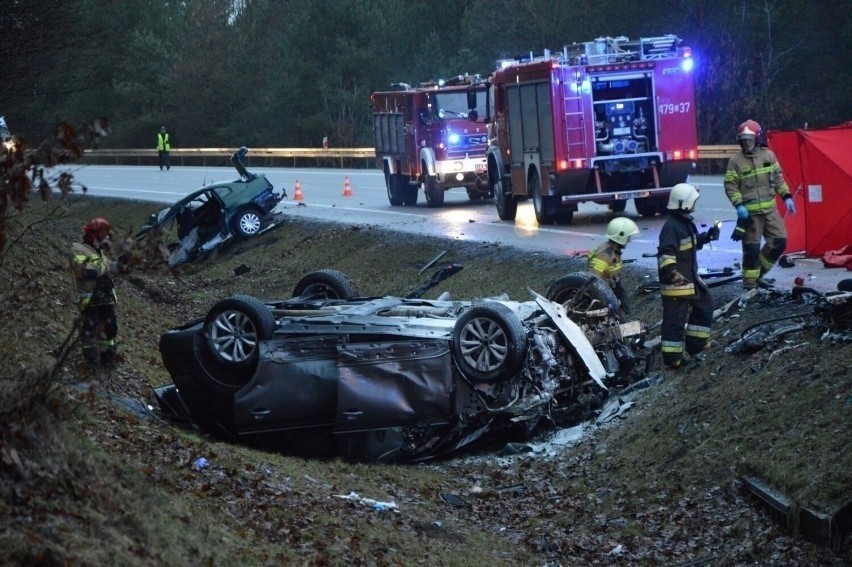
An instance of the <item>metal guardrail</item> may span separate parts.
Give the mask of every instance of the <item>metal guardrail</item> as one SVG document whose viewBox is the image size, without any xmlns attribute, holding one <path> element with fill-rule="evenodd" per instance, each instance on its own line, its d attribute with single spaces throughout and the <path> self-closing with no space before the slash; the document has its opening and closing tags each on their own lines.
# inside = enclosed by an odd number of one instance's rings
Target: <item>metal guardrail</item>
<svg viewBox="0 0 852 567">
<path fill-rule="evenodd" d="M 375 149 L 368 148 L 251 148 L 245 159 L 249 165 L 262 165 L 265 161 L 271 166 L 276 160 L 291 159 L 295 168 L 298 159 L 311 159 L 320 164 L 338 162 L 342 168 L 346 159 L 367 160 L 371 162 L 375 159 Z M 110 161 L 117 163 L 126 163 L 130 160 L 135 160 L 138 165 L 158 163 L 158 152 L 154 149 L 86 149 L 85 156 L 96 162 Z M 207 165 L 209 160 L 214 163 L 229 159 L 237 148 L 172 148 L 169 156 L 183 165 L 188 161 Z"/>
<path fill-rule="evenodd" d="M 247 158 L 251 164 L 260 165 L 265 161 L 271 166 L 275 160 L 292 159 L 295 168 L 299 159 L 313 159 L 319 164 L 339 162 L 341 168 L 347 159 L 374 161 L 375 155 L 374 147 L 361 148 L 251 148 Z M 87 149 L 84 154 L 93 161 L 112 161 L 120 163 L 135 159 L 138 165 L 156 163 L 158 152 L 153 149 Z M 218 161 L 229 158 L 237 148 L 175 148 L 170 151 L 171 159 L 177 159 L 182 166 L 188 160 L 206 165 L 208 159 Z M 728 159 L 740 150 L 738 145 L 708 145 L 698 147 L 699 159 Z"/>
</svg>

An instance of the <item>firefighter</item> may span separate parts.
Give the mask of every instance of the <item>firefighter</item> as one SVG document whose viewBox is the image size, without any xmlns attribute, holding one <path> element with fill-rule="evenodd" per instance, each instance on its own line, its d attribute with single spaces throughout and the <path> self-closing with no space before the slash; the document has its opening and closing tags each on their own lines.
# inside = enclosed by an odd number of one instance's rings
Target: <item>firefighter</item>
<svg viewBox="0 0 852 567">
<path fill-rule="evenodd" d="M 85 362 L 92 365 L 100 363 L 105 366 L 113 366 L 115 359 L 115 339 L 118 329 L 115 309 L 116 297 L 113 280 L 110 274 L 110 263 L 104 249 L 109 246 L 111 237 L 111 226 L 106 219 L 99 217 L 93 219 L 83 226 L 83 241 L 73 243 L 71 247 L 72 256 L 71 265 L 75 278 L 78 306 L 81 312 L 81 326 L 82 348 Z"/>
<path fill-rule="evenodd" d="M 700 360 L 699 353 L 715 345 L 710 339 L 714 305 L 709 289 L 698 275 L 697 251 L 710 241 L 718 240 L 720 229 L 717 222 L 707 231 L 699 234 L 692 218 L 700 192 L 689 183 L 681 183 L 674 186 L 670 194 L 667 208 L 671 213 L 660 233 L 658 253 L 658 266 L 663 308 L 663 316 L 661 332 L 661 342 L 663 361 L 668 368 L 675 369 L 682 367 L 687 361 L 684 352 Z"/>
<path fill-rule="evenodd" d="M 589 251 L 587 269 L 603 279 L 609 284 L 619 301 L 622 311 L 626 314 L 631 313 L 626 292 L 621 281 L 622 259 L 622 252 L 632 237 L 639 233 L 639 228 L 632 220 L 622 217 L 618 217 L 609 222 L 606 232 L 607 240 L 595 249 Z"/>
<path fill-rule="evenodd" d="M 724 181 L 725 192 L 737 212 L 737 225 L 732 236 L 733 241 L 742 240 L 743 257 L 742 262 L 743 285 L 746 291 L 764 283 L 763 277 L 778 260 L 786 248 L 787 234 L 783 220 L 778 212 L 775 201 L 776 194 L 784 199 L 788 213 L 796 215 L 796 208 L 774 153 L 760 143 L 762 131 L 760 125 L 753 120 L 746 120 L 737 129 L 737 140 L 742 150 L 730 159 Z M 761 239 L 766 241 L 761 249 Z"/>
</svg>

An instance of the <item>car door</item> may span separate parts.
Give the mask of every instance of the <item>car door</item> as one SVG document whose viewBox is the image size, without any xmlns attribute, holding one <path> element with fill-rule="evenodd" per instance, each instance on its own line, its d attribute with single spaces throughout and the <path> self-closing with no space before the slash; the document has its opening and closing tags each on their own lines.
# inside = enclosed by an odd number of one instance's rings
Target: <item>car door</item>
<svg viewBox="0 0 852 567">
<path fill-rule="evenodd" d="M 417 339 L 406 341 L 355 343 L 338 345 L 338 372 L 337 411 L 335 429 L 336 433 L 421 424 L 444 424 L 452 420 L 453 397 L 452 360 L 448 342 Z"/>
</svg>

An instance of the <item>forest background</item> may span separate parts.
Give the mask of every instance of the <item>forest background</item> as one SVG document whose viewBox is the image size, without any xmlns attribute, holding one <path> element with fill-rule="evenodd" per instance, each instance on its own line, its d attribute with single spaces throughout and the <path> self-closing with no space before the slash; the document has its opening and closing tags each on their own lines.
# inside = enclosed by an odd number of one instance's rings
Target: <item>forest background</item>
<svg viewBox="0 0 852 567">
<path fill-rule="evenodd" d="M 0 63 L 0 110 L 15 135 L 36 142 L 61 119 L 79 125 L 108 116 L 112 133 L 100 147 L 151 148 L 161 124 L 170 130 L 173 147 L 319 147 L 324 136 L 336 147 L 368 147 L 372 145 L 370 93 L 396 82 L 416 83 L 466 73 L 488 76 L 498 59 L 560 49 L 565 44 L 607 36 L 648 37 L 674 33 L 693 49 L 700 144 L 733 144 L 736 126 L 747 117 L 756 119 L 768 129 L 819 128 L 852 119 L 852 11 L 845 0 L 628 0 L 440 0 L 420 1 L 400 0 L 124 0 L 120 3 L 101 0 L 8 0 L 0 14 L 2 53 Z"/>
</svg>

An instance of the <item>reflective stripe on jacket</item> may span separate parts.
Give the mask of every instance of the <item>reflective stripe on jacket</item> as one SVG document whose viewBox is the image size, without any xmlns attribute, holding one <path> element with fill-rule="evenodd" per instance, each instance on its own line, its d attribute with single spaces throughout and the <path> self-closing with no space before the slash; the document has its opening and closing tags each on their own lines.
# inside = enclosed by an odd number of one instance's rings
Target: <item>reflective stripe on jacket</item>
<svg viewBox="0 0 852 567">
<path fill-rule="evenodd" d="M 74 273 L 78 305 L 81 309 L 97 305 L 116 303 L 116 295 L 110 279 L 107 293 L 98 293 L 98 297 L 93 297 L 95 291 L 101 278 L 110 278 L 109 260 L 103 252 L 95 249 L 84 243 L 73 243 L 71 249 L 72 253 L 71 268 Z"/>
<path fill-rule="evenodd" d="M 659 241 L 658 256 L 658 272 L 661 289 L 661 293 L 664 297 L 693 298 L 697 296 L 696 283 L 701 282 L 698 274 L 697 251 L 703 247 L 706 237 L 698 233 L 691 216 L 686 216 L 673 211 L 661 230 Z M 686 283 L 676 286 L 672 281 L 676 270 L 683 277 Z"/>
<path fill-rule="evenodd" d="M 622 247 L 618 244 L 612 241 L 608 240 L 589 252 L 587 267 L 588 271 L 594 273 L 602 278 L 612 286 L 619 281 L 622 268 Z"/>
<path fill-rule="evenodd" d="M 157 133 L 157 151 L 170 151 L 170 142 L 168 133 Z"/>
<path fill-rule="evenodd" d="M 774 153 L 767 148 L 759 147 L 751 154 L 747 154 L 741 151 L 729 160 L 727 171 L 724 180 L 725 191 L 730 201 L 735 207 L 743 203 L 750 214 L 763 214 L 776 207 L 775 200 L 776 194 L 784 198 L 790 196 L 790 192 L 784 180 L 780 166 Z"/>
</svg>

